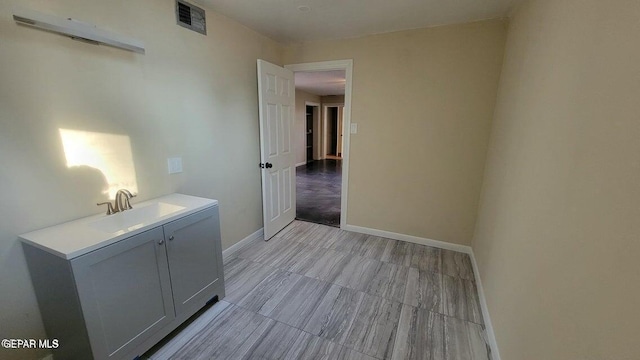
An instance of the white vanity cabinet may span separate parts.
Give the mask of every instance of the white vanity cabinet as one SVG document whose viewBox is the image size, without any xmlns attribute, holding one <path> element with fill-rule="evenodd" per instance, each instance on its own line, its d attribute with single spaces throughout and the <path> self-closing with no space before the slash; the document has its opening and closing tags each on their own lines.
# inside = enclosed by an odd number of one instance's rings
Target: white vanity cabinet
<svg viewBox="0 0 640 360">
<path fill-rule="evenodd" d="M 23 246 L 48 337 L 59 340 L 60 347 L 54 350 L 54 357 L 61 359 L 131 359 L 141 355 L 209 302 L 224 298 L 224 286 L 218 208 L 217 204 L 182 216 L 176 214 L 147 229 L 89 252 L 67 259 L 25 240 L 29 234 L 23 235 Z"/>
<path fill-rule="evenodd" d="M 91 347 L 94 359 L 117 359 L 132 351 L 152 334 L 157 332 L 175 319 L 169 269 L 162 227 L 153 229 L 71 260 L 70 264 L 74 282 Z M 63 347 L 65 340 L 59 339 Z"/>
<path fill-rule="evenodd" d="M 163 226 L 170 276 L 172 287 L 173 300 L 176 316 L 191 314 L 201 308 L 203 303 L 211 299 L 215 291 L 216 286 L 223 281 L 222 254 L 220 246 L 220 233 L 217 207 L 212 211 L 203 211 L 169 223 Z M 214 233 L 217 241 L 210 241 Z M 216 254 L 215 261 L 212 261 L 212 254 Z"/>
</svg>

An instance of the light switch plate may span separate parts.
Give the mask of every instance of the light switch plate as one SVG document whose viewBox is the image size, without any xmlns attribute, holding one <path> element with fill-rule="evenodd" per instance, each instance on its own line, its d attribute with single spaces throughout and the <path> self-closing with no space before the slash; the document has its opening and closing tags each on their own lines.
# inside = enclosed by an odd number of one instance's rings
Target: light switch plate
<svg viewBox="0 0 640 360">
<path fill-rule="evenodd" d="M 180 173 L 183 171 L 182 166 L 182 161 L 181 157 L 172 157 L 174 158 L 169 158 L 167 159 L 168 167 L 168 173 L 171 174 Z"/>
<path fill-rule="evenodd" d="M 358 128 L 357 123 L 351 123 L 350 126 L 350 133 L 353 134 L 357 134 Z"/>
</svg>

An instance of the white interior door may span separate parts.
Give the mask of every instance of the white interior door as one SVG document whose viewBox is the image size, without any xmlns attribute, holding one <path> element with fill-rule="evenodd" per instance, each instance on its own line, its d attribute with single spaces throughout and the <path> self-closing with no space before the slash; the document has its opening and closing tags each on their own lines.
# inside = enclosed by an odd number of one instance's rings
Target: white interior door
<svg viewBox="0 0 640 360">
<path fill-rule="evenodd" d="M 262 189 L 264 228 L 264 235 L 265 241 L 269 239 L 295 219 L 296 204 L 295 159 L 292 142 L 295 98 L 294 76 L 292 71 L 275 65 L 259 59 L 257 63 L 258 71 L 259 105 L 261 152 Z"/>
</svg>

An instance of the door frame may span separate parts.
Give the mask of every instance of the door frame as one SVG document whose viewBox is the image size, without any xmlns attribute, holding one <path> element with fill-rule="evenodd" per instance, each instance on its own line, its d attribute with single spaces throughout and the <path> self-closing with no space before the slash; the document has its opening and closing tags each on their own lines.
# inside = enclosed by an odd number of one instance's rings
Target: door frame
<svg viewBox="0 0 640 360">
<path fill-rule="evenodd" d="M 338 60 L 306 63 L 302 63 L 286 65 L 284 67 L 294 72 L 301 72 L 337 70 L 345 70 L 345 94 L 343 114 L 343 128 L 345 129 L 343 139 L 342 173 L 341 196 L 341 205 L 340 228 L 344 229 L 347 224 L 348 206 L 348 190 L 350 155 L 351 117 L 352 84 L 353 70 L 353 59 L 348 59 L 344 60 Z"/>
</svg>

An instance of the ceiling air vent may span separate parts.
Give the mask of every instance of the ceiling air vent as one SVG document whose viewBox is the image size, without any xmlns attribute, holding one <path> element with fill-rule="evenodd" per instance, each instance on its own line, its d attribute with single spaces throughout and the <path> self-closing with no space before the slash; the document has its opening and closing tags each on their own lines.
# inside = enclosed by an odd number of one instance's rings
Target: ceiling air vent
<svg viewBox="0 0 640 360">
<path fill-rule="evenodd" d="M 205 12 L 203 9 L 193 5 L 181 0 L 176 0 L 176 10 L 177 24 L 184 27 L 205 35 L 206 35 L 206 25 Z"/>
</svg>

